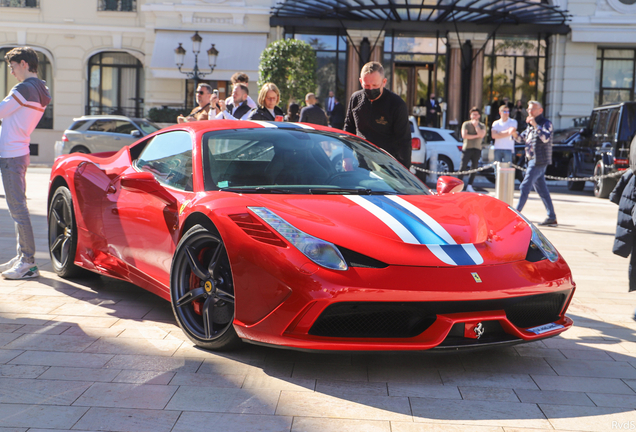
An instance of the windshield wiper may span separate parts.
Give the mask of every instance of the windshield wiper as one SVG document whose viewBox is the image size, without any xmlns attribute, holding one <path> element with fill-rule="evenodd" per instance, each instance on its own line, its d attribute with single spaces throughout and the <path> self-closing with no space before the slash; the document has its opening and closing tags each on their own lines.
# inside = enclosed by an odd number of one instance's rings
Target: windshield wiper
<svg viewBox="0 0 636 432">
<path fill-rule="evenodd" d="M 227 187 L 223 188 L 219 188 L 219 191 L 233 192 L 240 193 L 273 193 L 286 194 L 290 194 L 293 192 L 288 189 L 277 188 L 261 187 Z"/>
<path fill-rule="evenodd" d="M 360 188 L 310 188 L 309 191 L 310 194 L 344 194 L 367 195 L 377 195 L 396 194 L 392 191 L 378 191 L 370 189 Z"/>
</svg>

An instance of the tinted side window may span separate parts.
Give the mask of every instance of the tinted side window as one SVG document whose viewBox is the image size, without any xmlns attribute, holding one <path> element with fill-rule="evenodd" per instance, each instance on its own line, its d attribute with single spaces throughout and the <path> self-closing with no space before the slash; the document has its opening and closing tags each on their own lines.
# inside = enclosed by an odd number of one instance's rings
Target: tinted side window
<svg viewBox="0 0 636 432">
<path fill-rule="evenodd" d="M 424 130 L 420 129 L 421 132 L 424 138 L 427 142 L 434 141 L 443 141 L 443 139 L 440 134 L 437 133 L 432 131 Z"/>
<path fill-rule="evenodd" d="M 130 131 L 138 130 L 131 122 L 125 121 L 115 121 L 115 126 L 112 131 L 114 133 L 126 134 L 128 135 L 132 132 Z"/>
<path fill-rule="evenodd" d="M 618 123 L 619 114 L 620 110 L 618 109 L 614 109 L 609 112 L 609 114 L 607 132 L 607 134 L 608 138 L 613 139 L 616 133 L 616 131 Z"/>
<path fill-rule="evenodd" d="M 77 130 L 83 126 L 87 121 L 85 120 L 81 120 L 83 121 L 77 121 L 72 124 L 69 128 L 69 130 Z"/>
<path fill-rule="evenodd" d="M 619 130 L 619 135 L 618 139 L 624 141 L 631 141 L 636 133 L 636 104 L 627 104 L 623 106 L 621 118 L 621 126 Z"/>
<path fill-rule="evenodd" d="M 115 126 L 115 121 L 111 120 L 95 120 L 92 125 L 89 126 L 88 130 L 92 131 L 101 132 L 112 132 L 116 125 Z"/>
<path fill-rule="evenodd" d="M 189 133 L 182 131 L 174 131 L 155 136 L 145 147 L 136 163 L 138 169 L 151 172 L 159 182 L 168 186 L 183 190 L 192 191 L 192 141 Z"/>
<path fill-rule="evenodd" d="M 599 112 L 598 122 L 595 124 L 593 132 L 596 135 L 601 135 L 605 134 L 607 130 L 608 110 L 604 110 Z"/>
</svg>

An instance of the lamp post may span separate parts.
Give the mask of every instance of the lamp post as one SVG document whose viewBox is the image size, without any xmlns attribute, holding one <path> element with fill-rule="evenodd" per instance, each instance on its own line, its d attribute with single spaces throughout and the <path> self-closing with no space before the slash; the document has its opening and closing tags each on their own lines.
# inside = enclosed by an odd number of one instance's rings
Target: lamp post
<svg viewBox="0 0 636 432">
<path fill-rule="evenodd" d="M 219 53 L 214 44 L 213 43 L 208 51 L 207 49 L 208 60 L 208 64 L 210 68 L 210 72 L 202 72 L 198 66 L 198 57 L 201 47 L 202 38 L 197 31 L 191 38 L 193 44 L 194 62 L 194 66 L 192 71 L 183 71 L 182 68 L 186 51 L 182 46 L 181 42 L 175 50 L 175 62 L 180 72 L 184 74 L 189 78 L 194 80 L 194 84 L 195 92 L 198 85 L 199 80 L 213 72 L 216 65 L 216 61 Z"/>
</svg>

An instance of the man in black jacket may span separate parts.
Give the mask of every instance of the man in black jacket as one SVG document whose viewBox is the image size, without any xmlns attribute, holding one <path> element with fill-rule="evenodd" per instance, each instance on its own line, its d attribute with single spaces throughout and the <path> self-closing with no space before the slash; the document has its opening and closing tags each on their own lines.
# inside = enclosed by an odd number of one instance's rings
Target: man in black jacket
<svg viewBox="0 0 636 432">
<path fill-rule="evenodd" d="M 308 93 L 305 98 L 306 106 L 301 110 L 299 122 L 309 123 L 326 126 L 328 125 L 328 122 L 326 114 L 323 109 L 316 105 L 316 98 L 314 93 Z"/>
<path fill-rule="evenodd" d="M 388 152 L 406 167 L 411 167 L 411 134 L 406 103 L 399 96 L 385 88 L 387 80 L 384 76 L 384 68 L 379 62 L 369 62 L 362 67 L 360 81 L 363 89 L 354 93 L 349 101 L 344 130 L 357 135 L 369 141 Z"/>
<path fill-rule="evenodd" d="M 334 101 L 333 108 L 329 115 L 329 125 L 334 128 L 340 129 L 344 129 L 345 115 L 345 109 L 343 105 L 339 102 L 338 98 L 334 97 Z"/>
<path fill-rule="evenodd" d="M 438 128 L 438 113 L 441 113 L 441 109 L 439 104 L 434 93 L 431 93 L 429 100 L 427 100 L 425 104 L 426 110 L 426 120 L 427 126 Z"/>
</svg>

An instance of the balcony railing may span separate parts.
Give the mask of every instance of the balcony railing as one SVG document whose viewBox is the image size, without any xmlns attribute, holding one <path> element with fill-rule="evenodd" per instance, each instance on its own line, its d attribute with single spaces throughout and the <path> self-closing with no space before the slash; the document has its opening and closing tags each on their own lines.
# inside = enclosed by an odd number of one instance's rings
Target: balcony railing
<svg viewBox="0 0 636 432">
<path fill-rule="evenodd" d="M 137 1 L 135 0 L 98 0 L 98 11 L 121 11 L 134 12 L 136 11 Z"/>
<path fill-rule="evenodd" d="M 0 0 L 0 7 L 26 8 L 39 8 L 39 0 Z"/>
</svg>

